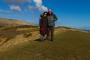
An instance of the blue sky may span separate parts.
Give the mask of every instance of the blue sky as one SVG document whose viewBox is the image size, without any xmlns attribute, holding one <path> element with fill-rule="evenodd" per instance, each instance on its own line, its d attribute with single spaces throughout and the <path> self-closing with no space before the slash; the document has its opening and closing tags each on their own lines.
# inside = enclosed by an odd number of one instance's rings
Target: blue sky
<svg viewBox="0 0 90 60">
<path fill-rule="evenodd" d="M 53 10 L 53 12 L 57 15 L 58 19 L 58 22 L 57 20 L 56 25 L 61 25 L 75 27 L 83 27 L 90 26 L 90 1 L 88 0 L 43 0 L 43 3 L 42 4 L 47 7 Z M 42 13 L 37 9 L 29 10 L 26 8 L 29 6 L 35 6 L 35 3 L 33 1 L 29 3 L 29 2 L 14 3 L 10 4 L 6 3 L 4 0 L 0 0 L 0 17 L 3 18 L 10 18 L 23 20 L 34 23 L 38 23 L 39 19 L 39 15 Z M 14 4 L 21 7 L 20 8 L 19 10 L 21 11 L 13 11 L 10 9 L 10 5 L 11 5 Z M 33 17 L 34 15 L 34 19 Z"/>
</svg>

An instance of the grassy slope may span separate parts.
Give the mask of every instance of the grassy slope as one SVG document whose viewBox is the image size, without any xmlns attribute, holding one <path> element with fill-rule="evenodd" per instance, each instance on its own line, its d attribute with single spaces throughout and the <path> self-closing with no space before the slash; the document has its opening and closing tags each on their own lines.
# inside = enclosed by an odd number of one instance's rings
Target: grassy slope
<svg viewBox="0 0 90 60">
<path fill-rule="evenodd" d="M 0 60 L 90 60 L 90 33 L 86 33 L 77 31 L 70 31 L 62 32 L 62 33 L 58 31 L 58 34 L 55 35 L 55 39 L 54 42 L 46 41 L 43 42 L 33 41 L 28 42 L 28 43 L 21 46 L 16 47 L 11 50 L 5 52 L 1 52 L 0 55 Z"/>
<path fill-rule="evenodd" d="M 0 26 L 8 26 L 6 25 L 13 26 L 18 25 L 22 25 L 29 24 L 24 21 L 20 20 L 10 19 L 0 18 Z"/>
</svg>

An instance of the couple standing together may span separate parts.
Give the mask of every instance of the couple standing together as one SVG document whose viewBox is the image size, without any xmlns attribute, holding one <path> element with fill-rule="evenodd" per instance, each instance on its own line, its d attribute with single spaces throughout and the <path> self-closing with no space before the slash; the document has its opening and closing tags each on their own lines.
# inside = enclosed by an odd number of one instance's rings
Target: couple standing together
<svg viewBox="0 0 90 60">
<path fill-rule="evenodd" d="M 53 41 L 54 33 L 55 22 L 57 19 L 56 15 L 51 11 L 51 10 L 50 8 L 47 12 L 43 12 L 40 16 L 39 27 L 40 25 L 40 36 L 41 34 L 40 39 L 43 40 L 47 40 L 45 39 L 52 41 Z"/>
</svg>

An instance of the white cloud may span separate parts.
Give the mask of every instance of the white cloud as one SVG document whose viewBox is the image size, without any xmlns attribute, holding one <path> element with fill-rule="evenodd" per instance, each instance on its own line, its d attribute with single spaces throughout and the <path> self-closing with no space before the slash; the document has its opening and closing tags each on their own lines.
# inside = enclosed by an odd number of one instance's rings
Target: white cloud
<svg viewBox="0 0 90 60">
<path fill-rule="evenodd" d="M 11 5 L 10 8 L 11 10 L 16 11 L 21 11 L 21 10 L 20 6 L 16 5 Z"/>
<path fill-rule="evenodd" d="M 43 1 L 41 0 L 32 0 L 34 1 L 37 8 L 42 11 L 47 11 L 48 9 L 46 6 L 42 5 Z"/>
<path fill-rule="evenodd" d="M 48 11 L 48 8 L 42 5 L 38 6 L 35 6 L 41 11 Z"/>
<path fill-rule="evenodd" d="M 42 4 L 42 0 L 32 0 L 37 4 Z"/>
<path fill-rule="evenodd" d="M 10 5 L 10 9 L 16 11 L 21 11 L 22 10 L 20 5 L 19 7 L 19 2 L 20 3 L 26 2 L 33 3 L 34 2 L 35 3 L 35 7 L 32 9 L 37 9 L 41 11 L 47 11 L 49 9 L 47 7 L 43 5 L 43 0 L 5 0 L 12 3 L 13 4 L 8 4 Z M 15 5 L 11 5 L 14 4 L 15 3 Z M 18 4 L 18 5 L 16 4 L 17 2 Z M 27 8 L 26 7 L 26 9 L 27 9 Z"/>
</svg>

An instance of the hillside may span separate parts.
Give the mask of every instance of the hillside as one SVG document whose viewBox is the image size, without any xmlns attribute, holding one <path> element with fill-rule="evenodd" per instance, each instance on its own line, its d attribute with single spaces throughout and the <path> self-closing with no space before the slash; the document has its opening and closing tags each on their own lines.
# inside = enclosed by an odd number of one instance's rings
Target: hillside
<svg viewBox="0 0 90 60">
<path fill-rule="evenodd" d="M 34 30 L 33 32 L 33 29 L 29 30 L 31 29 L 27 30 L 29 29 L 25 30 L 19 30 L 22 28 L 19 28 L 15 30 L 14 28 L 12 32 L 9 30 L 10 31 L 6 30 L 7 31 L 5 34 L 5 31 L 1 33 L 4 34 L 0 36 L 2 39 L 7 40 L 3 42 L 5 43 L 1 45 L 0 48 L 0 60 L 90 60 L 90 34 L 89 32 L 79 31 L 80 30 L 71 29 L 61 28 L 55 29 L 55 35 L 54 40 L 53 42 L 46 40 L 47 41 L 42 41 L 36 40 L 39 38 L 39 34 L 38 30 Z M 9 38 L 9 37 L 12 39 L 6 39 L 4 38 Z"/>
<path fill-rule="evenodd" d="M 29 24 L 24 21 L 20 20 L 10 19 L 0 18 L 0 26 L 14 26 L 23 25 L 27 25 Z"/>
</svg>

